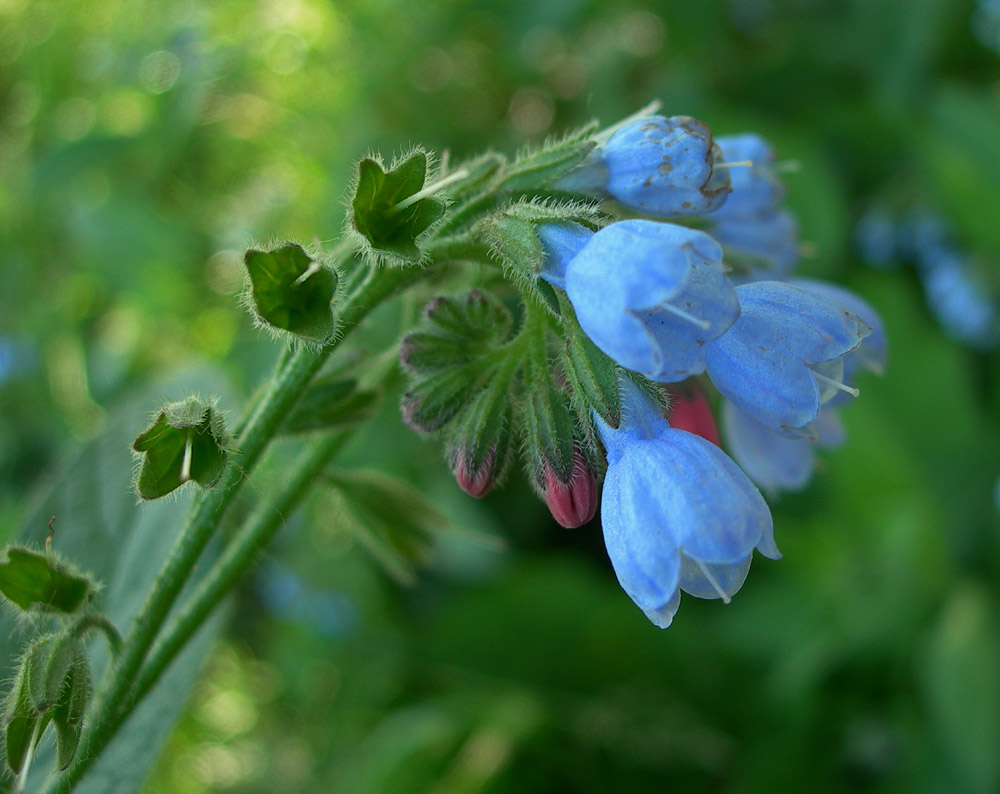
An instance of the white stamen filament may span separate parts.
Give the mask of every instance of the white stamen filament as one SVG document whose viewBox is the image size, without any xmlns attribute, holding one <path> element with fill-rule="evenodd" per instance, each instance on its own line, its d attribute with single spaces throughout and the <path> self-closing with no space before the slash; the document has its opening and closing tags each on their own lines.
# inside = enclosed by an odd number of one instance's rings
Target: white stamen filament
<svg viewBox="0 0 1000 794">
<path fill-rule="evenodd" d="M 856 388 L 848 386 L 841 382 L 828 377 L 819 373 L 814 370 L 810 370 L 816 379 L 837 389 L 850 394 L 855 397 L 859 396 L 859 390 Z"/>
<path fill-rule="evenodd" d="M 191 469 L 193 446 L 193 436 L 189 434 L 186 439 L 181 471 L 180 477 L 182 484 L 191 480 Z"/>
<path fill-rule="evenodd" d="M 747 167 L 753 167 L 754 163 L 750 160 L 742 160 L 744 161 L 722 162 L 715 163 L 715 168 L 724 168 Z"/>
<path fill-rule="evenodd" d="M 703 562 L 699 560 L 695 560 L 695 561 L 708 581 L 717 592 L 724 603 L 727 604 L 731 602 L 731 599 L 729 595 L 725 593 L 716 579 L 711 573 Z"/>
<path fill-rule="evenodd" d="M 403 200 L 393 206 L 389 211 L 392 215 L 406 208 L 427 197 L 432 196 L 439 192 L 449 185 L 460 180 L 465 178 L 469 174 L 468 170 L 463 168 L 453 172 L 433 183 L 425 187 Z"/>
<path fill-rule="evenodd" d="M 661 306 L 663 308 L 693 324 L 705 330 L 710 329 L 711 323 L 705 320 L 700 319 L 689 313 L 668 303 Z"/>
<path fill-rule="evenodd" d="M 323 265 L 318 261 L 312 261 L 309 266 L 298 278 L 293 281 L 292 286 L 297 286 L 303 283 L 313 275 L 321 270 Z"/>
</svg>

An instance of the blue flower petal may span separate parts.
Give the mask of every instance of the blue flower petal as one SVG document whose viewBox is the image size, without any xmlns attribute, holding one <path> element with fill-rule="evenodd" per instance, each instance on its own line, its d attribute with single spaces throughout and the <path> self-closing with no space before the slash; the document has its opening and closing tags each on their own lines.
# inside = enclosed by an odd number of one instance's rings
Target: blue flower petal
<svg viewBox="0 0 1000 794">
<path fill-rule="evenodd" d="M 680 588 L 686 593 L 701 599 L 717 599 L 722 598 L 726 601 L 740 589 L 746 578 L 751 564 L 752 554 L 747 554 L 744 558 L 733 563 L 711 564 L 696 561 L 685 555 L 681 556 Z"/>
<path fill-rule="evenodd" d="M 623 366 L 665 383 L 680 380 L 704 370 L 704 345 L 726 331 L 739 313 L 738 301 L 721 268 L 722 253 L 717 243 L 704 233 L 684 227 L 642 220 L 629 220 L 599 230 L 566 267 L 566 289 L 582 328 L 600 349 Z"/>
<path fill-rule="evenodd" d="M 738 135 L 716 137 L 715 141 L 722 153 L 723 161 L 727 163 L 750 161 L 753 165 L 731 167 L 730 172 L 731 193 L 722 207 L 714 213 L 714 217 L 754 214 L 771 209 L 784 197 L 785 187 L 773 170 L 775 158 L 773 149 L 767 141 L 752 132 Z"/>
<path fill-rule="evenodd" d="M 794 437 L 815 420 L 822 402 L 833 395 L 826 387 L 821 391 L 817 377 L 822 380 L 828 369 L 827 364 L 838 366 L 845 355 L 856 349 L 871 329 L 859 318 L 832 299 L 813 291 L 784 283 L 764 281 L 743 285 L 737 288 L 741 309 L 741 316 L 726 333 L 707 346 L 706 357 L 707 370 L 714 384 L 725 396 L 759 422 Z"/>
<path fill-rule="evenodd" d="M 635 121 L 615 133 L 603 147 L 602 156 L 607 169 L 607 192 L 623 205 L 639 212 L 659 217 L 668 217 L 704 214 L 720 207 L 729 193 L 729 175 L 727 169 L 715 169 L 714 164 L 721 154 L 706 126 L 693 118 L 649 116 Z"/>
</svg>

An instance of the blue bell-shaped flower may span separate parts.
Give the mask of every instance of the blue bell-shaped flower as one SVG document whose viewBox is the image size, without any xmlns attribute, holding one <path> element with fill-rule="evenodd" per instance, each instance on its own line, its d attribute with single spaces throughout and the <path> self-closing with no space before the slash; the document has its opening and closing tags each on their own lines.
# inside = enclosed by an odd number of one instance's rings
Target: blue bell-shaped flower
<svg viewBox="0 0 1000 794">
<path fill-rule="evenodd" d="M 597 419 L 598 429 L 607 451 L 608 468 L 603 491 L 601 513 L 606 547 L 621 586 L 654 624 L 662 628 L 669 626 L 679 605 L 681 589 L 696 597 L 729 599 L 740 588 L 746 576 L 754 548 L 774 560 L 781 556 L 774 542 L 771 513 L 756 487 L 721 449 L 697 435 L 671 428 L 659 411 L 632 382 L 622 383 L 623 421 L 617 430 Z"/>
</svg>

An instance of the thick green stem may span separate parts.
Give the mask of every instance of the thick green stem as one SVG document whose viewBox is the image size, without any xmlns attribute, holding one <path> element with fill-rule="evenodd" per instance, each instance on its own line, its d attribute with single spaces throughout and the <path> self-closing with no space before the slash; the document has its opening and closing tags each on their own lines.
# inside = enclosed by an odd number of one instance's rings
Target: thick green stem
<svg viewBox="0 0 1000 794">
<path fill-rule="evenodd" d="M 163 636 L 154 647 L 133 691 L 132 702 L 138 702 L 150 691 L 164 671 L 195 632 L 252 565 L 258 553 L 267 546 L 308 492 L 309 487 L 327 464 L 340 450 L 350 434 L 349 429 L 317 439 L 303 452 L 276 499 L 260 503 L 244 527 L 193 593 Z"/>
<path fill-rule="evenodd" d="M 198 494 L 176 544 L 154 584 L 127 637 L 121 654 L 112 661 L 106 685 L 89 723 L 92 727 L 84 736 L 76 762 L 57 780 L 51 790 L 60 793 L 70 791 L 112 738 L 123 720 L 124 705 L 137 702 L 131 693 L 150 648 L 206 545 L 214 534 L 224 514 L 290 410 L 333 349 L 373 309 L 399 287 L 420 277 L 426 270 L 407 268 L 375 271 L 346 303 L 340 316 L 334 342 L 324 347 L 299 346 L 286 361 L 283 355 L 273 381 L 253 407 L 253 411 L 237 441 L 238 449 L 221 481 L 214 487 Z"/>
</svg>

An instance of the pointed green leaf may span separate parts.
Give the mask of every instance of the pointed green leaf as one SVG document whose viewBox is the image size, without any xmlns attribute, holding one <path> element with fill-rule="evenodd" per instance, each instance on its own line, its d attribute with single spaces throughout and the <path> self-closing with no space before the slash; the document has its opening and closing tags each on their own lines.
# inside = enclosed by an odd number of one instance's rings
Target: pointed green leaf
<svg viewBox="0 0 1000 794">
<path fill-rule="evenodd" d="M 68 565 L 58 562 L 52 555 L 23 548 L 10 547 L 6 551 L 6 561 L 0 563 L 0 593 L 23 610 L 37 609 L 50 610 L 67 614 L 73 613 L 89 602 L 94 590 L 94 584 L 87 577 L 74 571 Z"/>
<path fill-rule="evenodd" d="M 379 472 L 356 471 L 352 472 L 334 471 L 327 474 L 327 480 L 336 487 L 339 500 L 353 519 L 350 528 L 373 555 L 393 576 L 406 584 L 413 580 L 413 566 L 426 564 L 429 559 L 433 536 L 449 527 L 447 519 L 423 494 L 407 483 Z"/>
<path fill-rule="evenodd" d="M 329 429 L 362 421 L 370 416 L 378 400 L 377 392 L 369 390 L 358 390 L 357 379 L 344 378 L 334 375 L 317 377 L 284 422 L 282 432 L 292 434 Z"/>
<path fill-rule="evenodd" d="M 160 411 L 155 421 L 134 440 L 133 450 L 144 455 L 136 481 L 137 490 L 143 499 L 155 499 L 170 493 L 188 481 L 193 481 L 204 487 L 211 487 L 221 478 L 228 460 L 230 442 L 226 433 L 221 413 L 212 405 L 193 396 L 183 401 L 166 404 Z"/>
<path fill-rule="evenodd" d="M 246 252 L 244 259 L 251 285 L 251 303 L 256 316 L 266 325 L 315 342 L 323 342 L 332 335 L 335 327 L 332 306 L 337 280 L 336 274 L 309 256 L 300 245 L 288 243 L 270 251 L 251 249 Z"/>
</svg>

